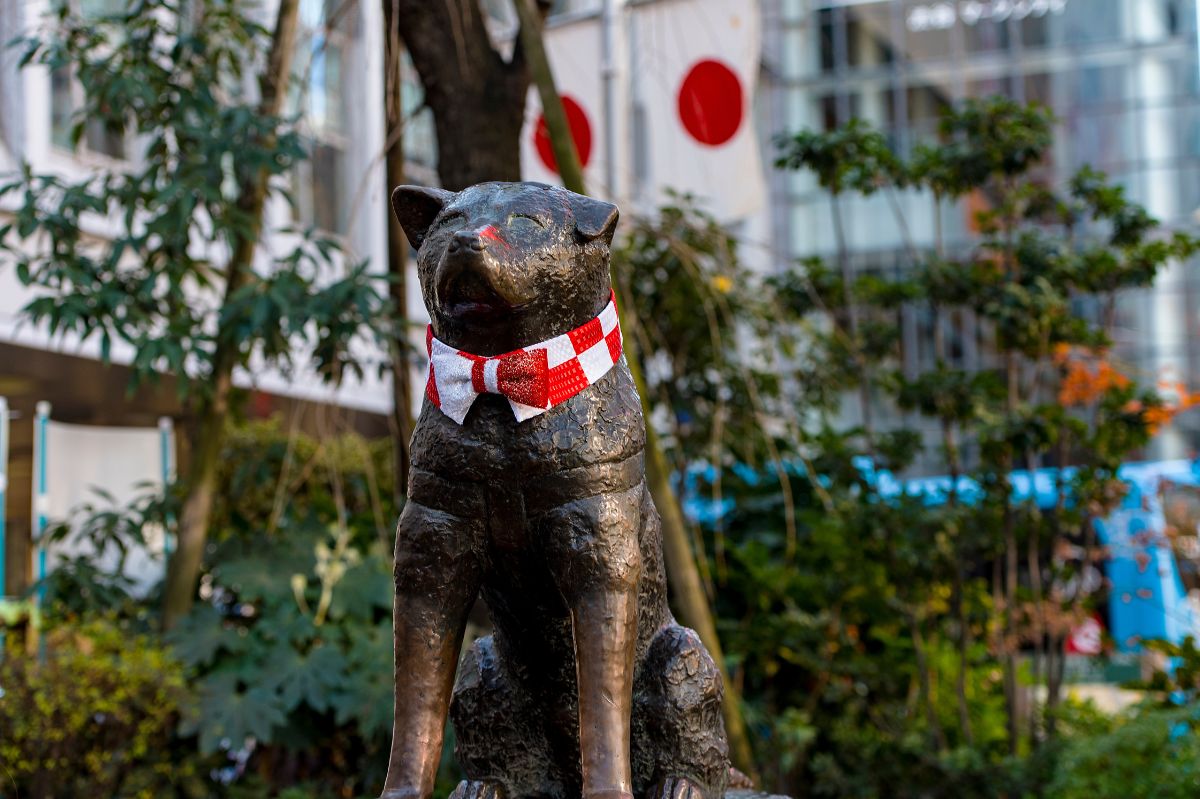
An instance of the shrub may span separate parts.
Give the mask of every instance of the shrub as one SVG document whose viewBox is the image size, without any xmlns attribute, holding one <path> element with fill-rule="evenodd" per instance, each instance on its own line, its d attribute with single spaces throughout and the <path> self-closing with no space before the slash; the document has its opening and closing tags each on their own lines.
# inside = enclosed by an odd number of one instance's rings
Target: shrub
<svg viewBox="0 0 1200 799">
<path fill-rule="evenodd" d="M 196 777 L 195 765 L 171 756 L 162 743 L 169 738 L 188 696 L 181 665 L 164 649 L 143 636 L 133 636 L 110 621 L 97 620 L 78 626 L 59 626 L 48 633 L 44 658 L 9 656 L 0 662 L 0 763 L 6 789 L 14 796 L 50 797 L 83 796 L 166 796 L 173 787 L 185 795 L 195 795 L 187 786 Z"/>
<path fill-rule="evenodd" d="M 1057 799 L 1126 799 L 1130 797 L 1153 797 L 1157 799 L 1189 799 L 1200 794 L 1200 741 L 1196 709 L 1168 709 L 1144 707 L 1118 720 L 1111 730 L 1097 734 L 1070 736 L 1064 739 L 1054 777 L 1044 793 Z"/>
</svg>

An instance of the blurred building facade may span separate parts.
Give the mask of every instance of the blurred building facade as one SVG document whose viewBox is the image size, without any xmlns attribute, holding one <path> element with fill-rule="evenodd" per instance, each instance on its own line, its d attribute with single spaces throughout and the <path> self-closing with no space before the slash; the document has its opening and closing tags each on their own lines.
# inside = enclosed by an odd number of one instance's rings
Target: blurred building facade
<svg viewBox="0 0 1200 799">
<path fill-rule="evenodd" d="M 828 129 L 858 117 L 883 130 L 901 153 L 936 131 L 938 110 L 965 98 L 999 94 L 1047 105 L 1058 118 L 1048 177 L 1061 186 L 1080 166 L 1091 165 L 1108 173 L 1170 229 L 1196 230 L 1200 205 L 1200 61 L 1197 56 L 1199 2 L 1190 0 L 763 0 L 764 58 L 759 105 L 761 134 L 806 128 Z M 1144 384 L 1181 382 L 1193 389 L 1200 387 L 1200 283 L 1193 264 L 1173 264 L 1152 289 L 1126 293 L 1118 302 L 1116 354 L 1125 369 Z M 828 199 L 809 175 L 777 172 L 770 175 L 773 247 L 782 258 L 835 252 Z M 904 262 L 904 233 L 886 197 L 845 200 L 847 236 L 856 268 L 891 272 Z M 1148 458 L 1193 457 L 1200 440 L 1200 419 L 1185 413 L 1143 455 Z M 974 320 L 967 313 L 947 321 L 953 356 L 962 365 L 988 368 L 988 354 Z M 916 246 L 931 246 L 934 228 L 931 198 L 908 192 L 899 199 Z M 927 366 L 932 362 L 930 319 L 908 313 L 902 321 L 905 358 Z M 942 223 L 948 246 L 971 239 L 971 211 L 965 204 L 944 210 Z"/>
</svg>

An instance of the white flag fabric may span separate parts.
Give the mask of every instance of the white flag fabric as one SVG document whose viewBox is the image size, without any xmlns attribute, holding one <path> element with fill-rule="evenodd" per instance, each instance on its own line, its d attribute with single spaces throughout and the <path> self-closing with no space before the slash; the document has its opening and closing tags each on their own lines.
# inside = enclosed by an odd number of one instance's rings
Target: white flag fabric
<svg viewBox="0 0 1200 799">
<path fill-rule="evenodd" d="M 726 0 L 661 0 L 629 6 L 621 26 L 627 37 L 617 70 L 623 84 L 616 93 L 616 154 L 604 152 L 603 28 L 600 18 L 587 18 L 547 29 L 545 38 L 548 56 L 580 154 L 588 190 L 613 199 L 604 181 L 606 163 L 610 157 L 631 175 L 633 187 L 621 187 L 621 193 L 652 207 L 668 201 L 670 191 L 693 194 L 704 208 L 725 223 L 745 219 L 765 207 L 766 186 L 752 111 L 761 54 L 761 25 L 757 3 Z M 541 123 L 541 107 L 536 92 L 531 92 L 522 139 L 522 169 L 525 179 L 560 184 Z"/>
<path fill-rule="evenodd" d="M 168 434 L 166 442 L 161 428 L 128 428 L 79 425 L 48 421 L 45 440 L 46 488 L 45 498 L 38 510 L 52 523 L 70 518 L 72 513 L 85 503 L 104 509 L 122 508 L 149 491 L 163 491 L 164 461 L 173 462 L 173 437 Z M 127 555 L 123 574 L 134 581 L 136 593 L 148 591 L 165 573 L 164 530 L 147 530 L 148 547 L 135 549 Z M 107 569 L 115 567 L 118 553 L 113 550 L 97 553 L 87 544 L 69 540 L 48 546 L 47 571 L 52 572 L 58 562 L 68 557 L 87 555 L 95 557 L 97 566 Z M 112 496 L 112 502 L 98 494 L 96 488 Z"/>
</svg>

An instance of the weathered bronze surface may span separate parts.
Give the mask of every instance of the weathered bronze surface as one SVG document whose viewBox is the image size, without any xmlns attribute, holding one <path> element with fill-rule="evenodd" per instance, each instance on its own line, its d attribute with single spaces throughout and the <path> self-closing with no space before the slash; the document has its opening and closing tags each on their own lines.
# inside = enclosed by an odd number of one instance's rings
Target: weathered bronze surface
<svg viewBox="0 0 1200 799">
<path fill-rule="evenodd" d="M 644 420 L 632 378 L 623 359 L 596 384 L 543 414 L 518 424 L 505 398 L 483 393 L 460 427 L 426 399 L 413 436 L 409 496 L 398 525 L 395 561 L 395 726 L 384 799 L 428 799 L 432 792 L 448 709 L 455 727 L 458 758 L 468 777 L 455 792 L 456 799 L 562 798 L 720 799 L 729 777 L 720 674 L 695 633 L 678 625 L 668 611 L 659 519 L 643 479 Z M 596 316 L 609 300 L 609 249 L 618 214 L 614 205 L 535 183 L 485 183 L 457 193 L 402 185 L 392 196 L 394 210 L 418 253 L 418 274 L 436 338 L 478 356 L 502 354 L 570 331 Z M 473 643 L 454 678 L 468 611 L 480 593 L 492 616 L 495 633 Z"/>
</svg>

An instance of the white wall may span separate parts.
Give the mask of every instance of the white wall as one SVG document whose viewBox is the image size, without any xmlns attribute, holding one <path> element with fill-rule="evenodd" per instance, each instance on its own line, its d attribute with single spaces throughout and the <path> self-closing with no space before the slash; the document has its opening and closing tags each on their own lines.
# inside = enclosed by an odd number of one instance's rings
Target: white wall
<svg viewBox="0 0 1200 799">
<path fill-rule="evenodd" d="M 385 130 L 382 97 L 382 10 L 377 3 L 361 2 L 361 33 L 345 67 L 355 79 L 344 81 L 351 117 L 346 121 L 352 144 L 347 149 L 353 219 L 344 244 L 354 261 L 365 259 L 380 273 L 386 268 L 386 226 L 388 210 L 383 157 Z M 50 71 L 34 66 L 17 73 L 14 57 L 0 57 L 0 116 L 3 120 L 4 136 L 0 138 L 0 175 L 11 170 L 21 157 L 28 159 L 35 172 L 50 172 L 77 178 L 112 163 L 96 156 L 84 157 L 62 151 L 50 144 Z M 235 377 L 237 384 L 287 396 L 332 402 L 349 407 L 379 413 L 391 411 L 390 381 L 370 373 L 362 383 L 349 382 L 336 390 L 323 385 L 313 370 L 303 369 L 288 377 L 271 370 L 240 371 Z M 0 341 L 98 359 L 99 341 L 80 342 L 77 336 L 50 336 L 49 332 L 22 320 L 18 311 L 34 294 L 20 285 L 12 269 L 0 263 Z M 0 0 L 0 32 L 6 42 L 19 32 L 34 26 L 49 6 L 48 0 Z M 268 229 L 291 224 L 291 210 L 281 197 L 274 197 L 267 207 Z M 285 237 L 267 235 L 260 250 L 260 261 L 289 248 Z M 115 345 L 111 356 L 118 363 L 129 363 L 133 356 L 132 348 Z M 408 309 L 412 318 L 424 318 L 424 309 L 415 290 Z M 98 221 L 91 233 L 104 236 L 104 225 Z M 364 345 L 375 360 L 384 354 Z M 410 276 L 410 286 L 416 283 L 415 269 Z M 14 153 L 3 145 L 11 142 Z"/>
</svg>

